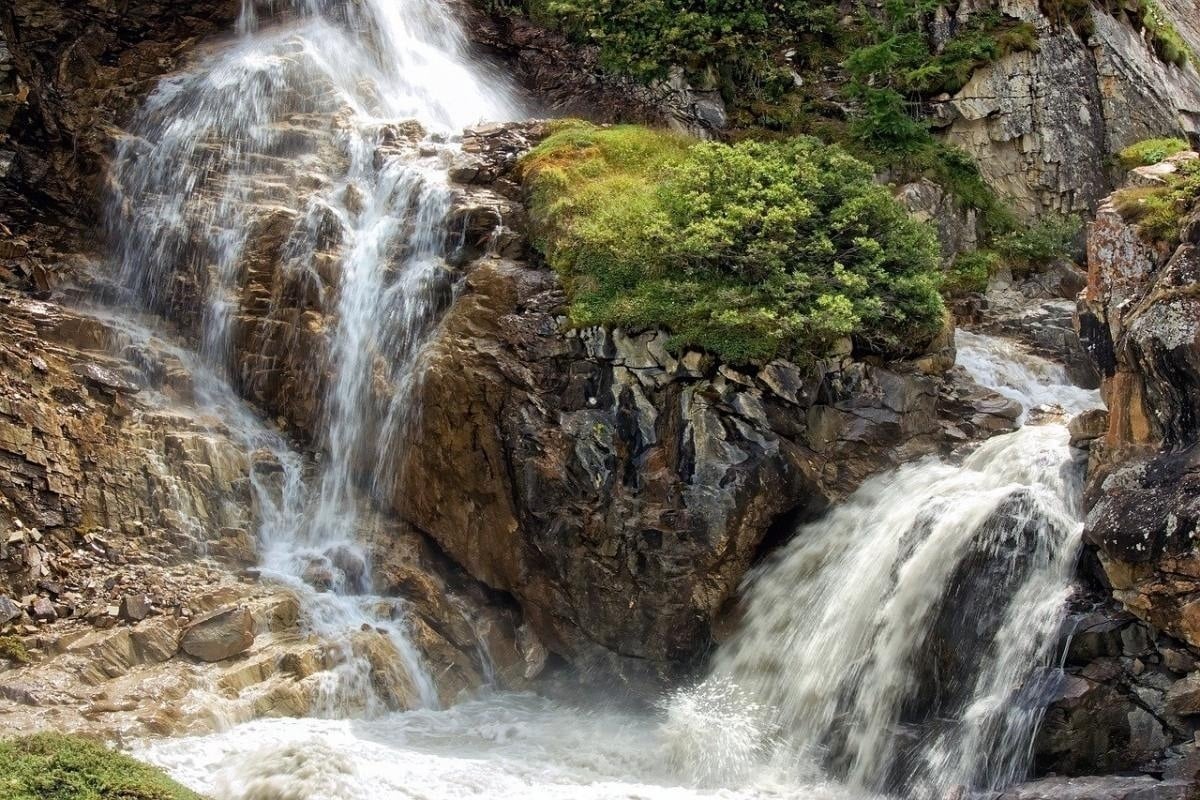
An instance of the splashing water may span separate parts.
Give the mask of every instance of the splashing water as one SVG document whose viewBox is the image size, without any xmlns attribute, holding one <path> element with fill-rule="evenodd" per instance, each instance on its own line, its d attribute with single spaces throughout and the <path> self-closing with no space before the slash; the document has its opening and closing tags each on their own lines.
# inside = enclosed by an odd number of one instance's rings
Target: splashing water
<svg viewBox="0 0 1200 800">
<path fill-rule="evenodd" d="M 710 680 L 665 700 L 660 715 L 568 707 L 530 695 L 493 694 L 443 711 L 421 710 L 354 720 L 261 720 L 206 737 L 148 743 L 138 754 L 167 768 L 178 778 L 220 800 L 282 800 L 286 798 L 542 798 L 679 800 L 683 798 L 857 800 L 895 796 L 941 799 L 959 792 L 1000 786 L 1021 779 L 1042 705 L 1038 690 L 1049 663 L 1079 541 L 1078 490 L 1064 427 L 1048 423 L 992 439 L 957 465 L 930 458 L 877 477 L 824 519 L 807 526 L 748 583 L 743 629 L 717 653 Z M 984 338 L 983 347 L 1030 363 L 1005 365 L 1005 372 L 1039 376 L 1047 385 L 1021 387 L 1029 394 L 1054 392 L 1053 374 L 1032 357 Z"/>
<path fill-rule="evenodd" d="M 988 440 L 958 466 L 931 458 L 874 478 L 826 517 L 802 528 L 776 558 L 751 577 L 746 591 L 744 626 L 717 654 L 711 679 L 675 699 L 675 706 L 693 704 L 716 686 L 736 686 L 760 715 L 759 728 L 778 730 L 769 744 L 774 761 L 804 771 L 818 768 L 865 791 L 903 791 L 906 796 L 940 798 L 956 791 L 1001 788 L 1023 777 L 1041 711 L 1039 681 L 1052 656 L 1080 540 L 1079 479 L 1065 426 L 1047 423 Z M 965 333 L 960 334 L 960 361 L 981 380 L 1032 404 L 1055 404 L 1069 414 L 1098 403 L 1095 394 L 1073 389 L 1053 365 L 996 339 Z"/>
<path fill-rule="evenodd" d="M 280 498 L 264 517 L 259 533 L 264 574 L 296 588 L 304 596 L 306 615 L 317 632 L 336 640 L 364 626 L 387 631 L 423 704 L 437 705 L 436 690 L 406 635 L 399 606 L 369 595 L 369 553 L 360 545 L 367 509 L 360 508 L 362 493 L 389 500 L 406 425 L 411 424 L 419 353 L 452 291 L 453 275 L 445 263 L 447 217 L 453 198 L 446 167 L 455 150 L 452 136 L 474 122 L 520 117 L 511 87 L 469 57 L 464 36 L 445 4 L 432 0 L 297 0 L 274 15 L 272 28 L 263 28 L 254 2 L 246 0 L 236 41 L 206 57 L 194 69 L 163 81 L 150 96 L 116 150 L 108 222 L 123 285 L 146 308 L 180 317 L 199 333 L 197 351 L 211 388 L 228 382 L 254 397 L 269 370 L 250 367 L 312 348 L 294 392 L 315 394 L 317 423 L 313 435 L 324 456 L 316 486 L 308 488 L 296 456 L 284 447 L 268 447 L 283 474 Z M 326 712 L 339 713 L 373 695 L 368 664 L 350 655 L 329 693 Z M 292 294 L 299 292 L 326 328 L 320 340 L 274 339 L 278 331 L 301 328 Z"/>
<path fill-rule="evenodd" d="M 359 489 L 387 497 L 411 414 L 420 351 L 453 289 L 443 258 L 447 215 L 453 199 L 445 173 L 455 133 L 473 122 L 522 116 L 508 84 L 473 62 L 446 4 L 432 0 L 296 0 L 264 27 L 255 2 L 244 0 L 238 39 L 154 91 L 117 150 L 108 220 L 124 287 L 148 309 L 182 316 L 199 335 L 195 354 L 177 353 L 197 377 L 198 402 L 265 459 L 252 475 L 266 573 L 298 590 L 314 629 L 335 641 L 364 624 L 385 630 L 426 709 L 386 715 L 371 687 L 370 664 L 348 652 L 328 691 L 324 720 L 262 720 L 207 737 L 147 744 L 139 753 L 221 800 L 282 800 L 286 798 L 588 798 L 792 797 L 839 800 L 892 790 L 934 799 L 957 787 L 992 788 L 1019 779 L 1039 716 L 1037 669 L 1048 662 L 1079 541 L 1077 490 L 1065 428 L 1044 424 L 989 441 L 958 466 L 930 459 L 876 478 L 823 520 L 809 525 L 748 583 L 744 629 L 717 654 L 710 680 L 667 701 L 660 717 L 568 708 L 528 696 L 497 695 L 436 712 L 436 690 L 406 634 L 401 607 L 381 617 L 367 587 Z M 298 338 L 273 341 L 267 331 L 295 324 L 275 284 L 303 293 L 329 323 L 298 390 L 315 392 L 319 412 L 314 434 L 325 457 L 313 486 L 298 455 L 235 399 L 261 390 L 240 352 L 270 360 L 304 345 Z M 960 363 L 977 379 L 1030 408 L 1052 403 L 1070 415 L 1098 403 L 1095 394 L 1069 387 L 1061 369 L 992 338 L 959 334 Z M 309 587 L 313 570 L 329 575 L 326 593 Z M 253 329 L 243 319 L 252 304 L 266 323 Z"/>
</svg>

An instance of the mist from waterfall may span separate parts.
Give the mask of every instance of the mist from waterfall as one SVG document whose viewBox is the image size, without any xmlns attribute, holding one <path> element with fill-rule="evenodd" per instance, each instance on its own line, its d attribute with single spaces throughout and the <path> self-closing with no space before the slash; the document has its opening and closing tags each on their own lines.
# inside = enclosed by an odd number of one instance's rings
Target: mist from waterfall
<svg viewBox="0 0 1200 800">
<path fill-rule="evenodd" d="M 315 482 L 299 474 L 299 464 L 275 447 L 272 458 L 284 475 L 278 513 L 267 515 L 258 533 L 264 573 L 298 589 L 314 629 L 337 641 L 363 626 L 389 631 L 422 704 L 437 705 L 436 691 L 405 634 L 401 609 L 370 595 L 369 551 L 361 545 L 365 497 L 389 502 L 406 426 L 411 423 L 419 353 L 453 289 L 454 275 L 445 263 L 447 216 L 453 198 L 445 170 L 457 147 L 454 138 L 471 123 L 520 117 L 519 104 L 507 82 L 472 60 L 463 34 L 447 5 L 435 0 L 303 0 L 265 11 L 245 1 L 236 40 L 212 52 L 191 69 L 162 81 L 145 103 L 116 149 L 107 226 L 123 285 L 143 308 L 184 318 L 197 333 L 196 354 L 214 385 L 229 383 L 253 395 L 250 375 L 238 365 L 244 357 L 273 358 L 239 321 L 245 305 L 257 302 L 250 263 L 271 226 L 284 225 L 279 267 L 314 291 L 314 302 L 330 322 L 321 351 L 307 353 L 308 385 L 296 389 L 317 394 L 315 442 L 323 456 Z M 371 691 L 368 666 L 348 653 L 343 684 L 331 688 L 326 711 L 331 714 Z M 275 325 L 291 324 L 277 297 L 269 297 L 266 318 Z"/>
</svg>

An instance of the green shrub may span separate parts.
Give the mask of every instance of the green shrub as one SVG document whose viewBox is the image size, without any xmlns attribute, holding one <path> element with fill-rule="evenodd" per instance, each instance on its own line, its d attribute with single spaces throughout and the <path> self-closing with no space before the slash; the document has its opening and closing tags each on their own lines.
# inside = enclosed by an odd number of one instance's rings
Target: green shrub
<svg viewBox="0 0 1200 800">
<path fill-rule="evenodd" d="M 698 346 L 731 361 L 762 361 L 780 355 L 803 360 L 824 355 L 836 339 L 851 335 L 860 350 L 896 355 L 918 351 L 941 329 L 945 309 L 939 294 L 938 249 L 931 229 L 911 219 L 886 188 L 874 182 L 872 167 L 837 148 L 805 136 L 776 142 L 698 143 L 670 134 L 634 126 L 599 128 L 582 123 L 553 135 L 527 156 L 523 164 L 537 247 L 562 277 L 571 300 L 572 324 L 665 328 L 672 333 L 672 347 Z"/>
<path fill-rule="evenodd" d="M 1172 248 L 1178 245 L 1184 218 L 1200 204 L 1200 160 L 1181 162 L 1176 173 L 1167 177 L 1167 184 L 1163 186 L 1130 188 L 1117 192 L 1114 198 L 1115 209 L 1128 221 L 1138 224 L 1141 235 L 1149 241 L 1160 243 Z"/>
<path fill-rule="evenodd" d="M 992 239 L 991 246 L 1015 273 L 1034 271 L 1057 260 L 1070 257 L 1075 248 L 1076 240 L 1083 225 L 1079 217 L 1050 215 L 1033 224 L 1004 233 Z"/>
<path fill-rule="evenodd" d="M 174 782 L 159 770 L 85 739 L 57 734 L 39 734 L 0 742 L 0 800 L 203 800 L 201 796 Z"/>
<path fill-rule="evenodd" d="M 1000 255 L 989 249 L 979 249 L 958 254 L 948 269 L 943 288 L 944 293 L 951 297 L 956 297 L 986 291 L 989 279 L 1000 266 L 1001 260 Z"/>
<path fill-rule="evenodd" d="M 1188 144 L 1185 140 L 1177 138 L 1158 138 L 1140 141 L 1121 150 L 1118 156 L 1119 162 L 1126 171 L 1138 167 L 1158 164 L 1167 158 L 1188 148 Z"/>
<path fill-rule="evenodd" d="M 25 664 L 30 662 L 30 655 L 21 639 L 16 636 L 0 636 L 0 659 L 4 659 L 21 664 Z"/>
</svg>

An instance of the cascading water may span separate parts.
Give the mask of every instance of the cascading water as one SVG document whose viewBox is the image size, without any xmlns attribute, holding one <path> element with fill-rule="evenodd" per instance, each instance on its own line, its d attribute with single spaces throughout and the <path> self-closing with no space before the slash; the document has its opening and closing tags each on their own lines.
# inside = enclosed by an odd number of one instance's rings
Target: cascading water
<svg viewBox="0 0 1200 800">
<path fill-rule="evenodd" d="M 445 175 L 454 133 L 475 122 L 517 117 L 517 102 L 504 80 L 488 76 L 468 57 L 464 36 L 444 4 L 431 0 L 298 0 L 268 29 L 260 29 L 254 2 L 245 0 L 237 41 L 156 88 L 138 115 L 114 159 L 109 225 L 124 286 L 149 309 L 186 316 L 190 307 L 202 309 L 192 322 L 210 381 L 246 384 L 237 351 L 261 345 L 239 324 L 240 305 L 248 300 L 255 249 L 274 225 L 288 228 L 277 256 L 286 271 L 316 287 L 316 304 L 331 321 L 323 351 L 311 353 L 311 391 L 319 392 L 316 437 L 324 456 L 317 484 L 310 492 L 293 464 L 285 467 L 285 509 L 265 521 L 260 534 L 264 573 L 298 588 L 315 630 L 335 640 L 363 626 L 387 630 L 423 704 L 436 705 L 436 693 L 400 623 L 378 617 L 379 598 L 367 596 L 368 554 L 360 544 L 360 494 L 389 492 L 404 427 L 410 420 L 417 357 L 452 286 L 444 260 L 446 218 L 453 197 Z M 367 665 L 348 655 L 337 686 L 331 688 L 327 713 L 340 713 L 371 692 Z M 276 299 L 270 298 L 267 319 L 279 323 Z M 311 592 L 312 582 L 333 591 Z"/>
<path fill-rule="evenodd" d="M 1036 683 L 1038 667 L 1049 665 L 1070 586 L 1081 530 L 1078 477 L 1064 424 L 1033 425 L 987 442 L 956 466 L 931 458 L 874 478 L 828 516 L 799 530 L 786 548 L 749 580 L 743 629 L 717 653 L 711 679 L 674 700 L 673 711 L 694 704 L 697 693 L 724 704 L 736 692 L 730 715 L 754 735 L 736 738 L 726 754 L 699 756 L 682 736 L 683 758 L 710 765 L 717 780 L 763 757 L 782 768 L 829 774 L 867 791 L 901 791 L 909 797 L 943 798 L 955 791 L 1000 788 L 1022 778 L 1041 710 Z M 1070 386 L 1062 369 L 1001 340 L 960 332 L 958 361 L 978 380 L 1030 405 L 1051 405 L 1068 415 L 1099 404 L 1098 394 Z"/>
<path fill-rule="evenodd" d="M 878 477 L 824 519 L 806 526 L 748 585 L 743 630 L 717 653 L 709 681 L 670 700 L 662 717 L 569 709 L 529 696 L 491 696 L 439 712 L 375 713 L 368 665 L 347 649 L 321 720 L 264 720 L 199 739 L 150 743 L 140 753 L 221 800 L 295 797 L 368 798 L 433 797 L 758 797 L 861 798 L 879 790 L 937 799 L 949 791 L 999 786 L 1020 777 L 1039 714 L 1037 670 L 1049 660 L 1078 543 L 1079 520 L 1069 446 L 1063 425 L 1047 421 L 995 439 L 954 465 L 930 459 Z M 378 613 L 381 598 L 367 596 L 359 490 L 388 493 L 411 409 L 418 355 L 453 287 L 443 262 L 445 222 L 452 198 L 444 169 L 457 132 L 474 121 L 521 116 L 508 86 L 472 63 L 458 26 L 438 0 L 296 0 L 264 26 L 254 0 L 245 0 L 237 39 L 155 90 L 117 151 L 109 222 L 124 285 L 146 308 L 185 317 L 199 336 L 195 354 L 175 353 L 198 379 L 198 402 L 273 466 L 253 475 L 265 572 L 301 592 L 312 626 L 334 642 L 365 624 L 388 633 L 421 701 L 435 707 L 436 693 L 399 621 Z M 239 405 L 234 389 L 256 391 L 238 353 L 274 358 L 242 321 L 245 302 L 265 305 L 265 320 L 282 323 L 279 300 L 252 285 L 256 248 L 283 227 L 282 243 L 267 261 L 307 288 L 328 322 L 321 348 L 311 353 L 311 390 L 320 394 L 315 434 L 325 457 L 313 481 L 288 442 Z M 1032 409 L 1049 404 L 1069 414 L 1098 403 L 1095 394 L 1071 388 L 1059 369 L 998 340 L 962 333 L 959 360 L 977 379 Z M 245 736 L 262 739 L 263 748 L 246 752 Z M 331 592 L 309 587 L 322 574 Z M 127 323 L 132 339 L 151 334 Z"/>
<path fill-rule="evenodd" d="M 1050 664 L 1079 540 L 1077 485 L 1062 417 L 1099 403 L 1097 395 L 1070 387 L 1062 370 L 997 338 L 959 334 L 959 360 L 976 378 L 1043 404 L 1041 423 L 989 441 L 957 465 L 931 459 L 879 476 L 824 519 L 806 526 L 748 585 L 743 630 L 717 653 L 709 680 L 668 700 L 662 715 L 574 709 L 527 695 L 491 695 L 441 711 L 415 711 L 362 720 L 262 720 L 207 737 L 151 743 L 139 753 L 220 800 L 271 800 L 288 797 L 390 800 L 409 797 L 444 798 L 803 798 L 807 800 L 860 800 L 893 796 L 942 800 L 1020 779 L 1041 709 L 1039 688 Z M 247 736 L 265 744 L 247 751 Z"/>
</svg>

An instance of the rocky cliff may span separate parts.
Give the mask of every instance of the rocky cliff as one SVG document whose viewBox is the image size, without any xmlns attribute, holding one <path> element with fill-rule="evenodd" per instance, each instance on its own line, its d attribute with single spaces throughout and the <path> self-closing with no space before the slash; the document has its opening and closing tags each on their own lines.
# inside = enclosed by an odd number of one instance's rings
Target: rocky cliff
<svg viewBox="0 0 1200 800">
<path fill-rule="evenodd" d="M 1138 140 L 1167 135 L 1200 135 L 1200 73 L 1194 63 L 1166 64 L 1158 57 L 1144 35 L 1124 20 L 1095 7 L 1091 9 L 1092 32 L 1082 36 L 1070 26 L 1047 17 L 1037 2 L 1004 3 L 1004 12 L 1036 25 L 1037 49 L 1014 53 L 976 71 L 964 88 L 938 105 L 935 115 L 947 140 L 962 147 L 976 159 L 987 183 L 1012 200 L 1024 217 L 1035 218 L 1048 211 L 1091 213 L 1113 187 L 1114 179 L 1107 164 L 1110 156 Z M 1195 10 L 1182 3 L 1175 6 L 1170 20 L 1184 29 L 1195 31 Z M 961 4 L 958 13 L 970 17 L 971 4 Z"/>
</svg>

